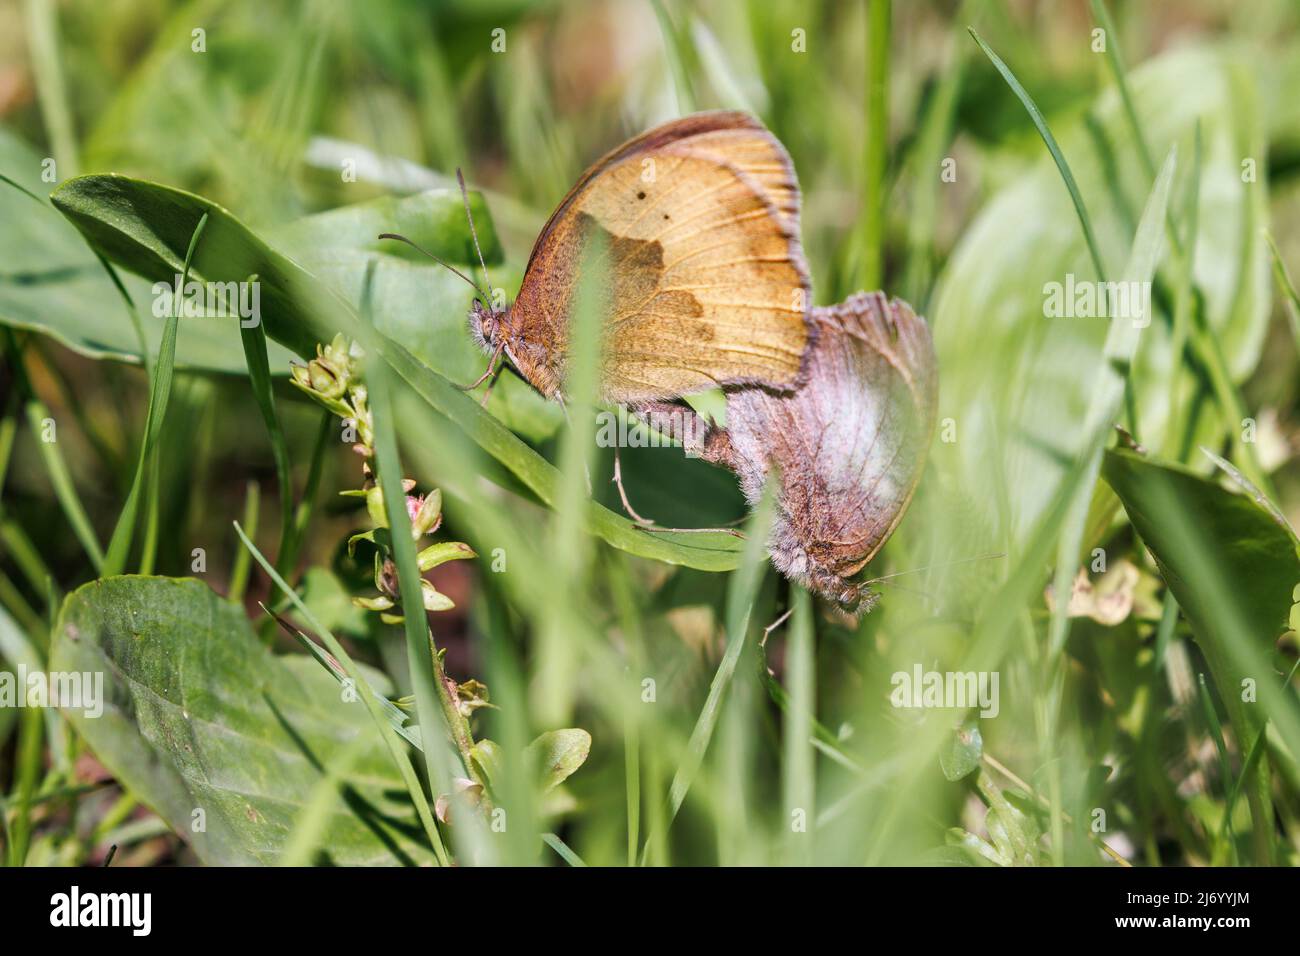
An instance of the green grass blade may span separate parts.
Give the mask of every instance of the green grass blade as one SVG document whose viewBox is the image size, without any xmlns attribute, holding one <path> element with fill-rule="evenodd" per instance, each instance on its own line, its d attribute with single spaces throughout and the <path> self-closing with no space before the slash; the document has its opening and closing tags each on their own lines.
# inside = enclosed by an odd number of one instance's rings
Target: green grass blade
<svg viewBox="0 0 1300 956">
<path fill-rule="evenodd" d="M 160 457 L 153 457 L 147 465 L 150 475 L 145 487 L 145 524 L 139 564 L 140 574 L 151 575 L 154 570 L 160 533 L 160 514 L 162 489 L 161 462 Z"/>
<path fill-rule="evenodd" d="M 1197 679 L 1198 691 L 1203 714 L 1205 718 L 1208 733 L 1214 743 L 1225 782 L 1232 779 L 1230 761 L 1227 746 L 1223 736 L 1221 724 L 1216 713 L 1204 674 L 1198 672 Z"/>
<path fill-rule="evenodd" d="M 266 332 L 259 319 L 250 327 L 240 320 L 240 333 L 253 394 L 270 439 L 279 492 L 281 513 L 281 534 L 277 557 L 277 567 L 284 573 L 289 573 L 285 561 L 292 557 L 290 545 L 294 530 L 294 515 L 291 473 L 286 439 L 277 414 L 268 357 Z M 255 274 L 244 281 L 253 284 L 258 281 Z"/>
<path fill-rule="evenodd" d="M 635 676 L 645 672 L 643 620 L 644 614 L 636 599 L 635 589 L 627 563 L 619 557 L 615 557 L 607 564 L 609 585 L 627 649 L 630 672 L 628 692 L 630 699 L 635 699 L 637 681 Z M 635 706 L 625 707 L 622 716 L 624 744 L 624 776 L 627 836 L 627 866 L 635 866 L 640 838 L 641 795 L 641 718 Z"/>
<path fill-rule="evenodd" d="M 567 424 L 560 442 L 560 480 L 556 492 L 555 514 L 548 529 L 551 559 L 546 573 L 555 598 L 545 604 L 540 623 L 539 671 L 537 677 L 537 712 L 543 725 L 564 726 L 572 719 L 582 652 L 580 638 L 588 633 L 582 622 L 586 614 L 587 579 L 594 543 L 584 533 L 585 516 L 592 492 L 591 479 L 595 446 L 595 408 L 602 346 L 603 292 L 608 272 L 605 265 L 608 246 L 600 239 L 589 243 L 582 253 L 569 342 L 565 383 Z"/>
<path fill-rule="evenodd" d="M 1179 386 L 1182 380 L 1178 373 L 1185 365 L 1184 358 L 1192 328 L 1193 312 L 1195 308 L 1195 284 L 1194 267 L 1199 215 L 1203 154 L 1203 142 L 1200 121 L 1195 126 L 1191 171 L 1182 217 L 1186 239 L 1186 248 L 1179 261 L 1179 285 L 1176 293 L 1170 354 L 1174 365 L 1169 384 L 1170 425 L 1167 429 L 1166 449 L 1175 450 L 1179 460 L 1184 460 L 1191 450 L 1185 439 L 1184 412 L 1179 401 Z"/>
<path fill-rule="evenodd" d="M 793 588 L 793 608 L 786 659 L 786 669 L 790 705 L 785 709 L 782 771 L 786 826 L 788 830 L 790 849 L 788 863 L 810 865 L 813 858 L 811 821 L 815 820 L 815 767 L 813 743 L 813 727 L 816 704 L 814 635 L 811 598 L 805 590 Z M 801 817 L 802 826 L 797 826 L 797 817 Z"/>
<path fill-rule="evenodd" d="M 1275 279 L 1284 297 L 1289 323 L 1298 353 L 1300 353 L 1300 297 L 1274 240 L 1270 233 L 1265 232 L 1265 237 L 1270 250 Z"/>
<path fill-rule="evenodd" d="M 300 500 L 295 511 L 293 533 L 289 547 L 289 556 L 283 560 L 287 573 L 291 573 L 295 564 L 306 534 L 307 528 L 315 507 L 316 498 L 324 468 L 326 454 L 334 429 L 334 421 L 332 413 L 325 411 L 322 415 L 315 440 L 306 483 Z"/>
<path fill-rule="evenodd" d="M 1198 672 L 1197 677 L 1198 694 L 1208 734 L 1214 743 L 1220 766 L 1220 774 L 1226 787 L 1233 779 L 1227 746 L 1223 736 L 1221 724 L 1216 713 L 1204 674 Z M 1221 840 L 1230 845 L 1232 841 L 1232 828 L 1225 801 L 1225 813 Z M 1216 848 L 1215 853 L 1219 853 L 1220 849 Z"/>
<path fill-rule="evenodd" d="M 1099 473 L 1103 447 L 1124 395 L 1128 393 L 1129 373 L 1138 347 L 1140 331 L 1130 317 L 1116 317 L 1111 320 L 1101 366 L 1084 426 L 1084 433 L 1091 438 L 1081 457 L 1088 466 L 1074 502 L 1058 552 L 1054 589 L 1057 595 L 1069 595 L 1082 547 L 1089 501 Z M 1175 153 L 1170 151 L 1149 197 L 1137 230 L 1128 262 L 1122 279 L 1127 282 L 1150 282 L 1154 277 L 1164 238 L 1164 221 L 1176 163 Z M 1067 599 L 1058 599 L 1053 616 L 1049 647 L 1054 656 L 1062 651 L 1068 631 Z"/>
<path fill-rule="evenodd" d="M 1226 799 L 1219 835 L 1219 844 L 1223 845 L 1231 840 L 1231 818 L 1236 802 L 1262 756 L 1266 742 L 1268 723 L 1266 720 L 1257 733 L 1244 762 L 1240 773 L 1235 779 Z M 1290 669 L 1282 685 L 1284 689 L 1289 689 L 1300 665 L 1300 659 Z"/>
<path fill-rule="evenodd" d="M 886 210 L 885 182 L 889 149 L 889 65 L 892 0 L 869 0 L 867 23 L 867 72 L 865 104 L 864 203 L 862 219 L 863 241 L 863 255 L 860 268 L 861 286 L 868 290 L 880 289 L 883 281 Z"/>
<path fill-rule="evenodd" d="M 230 600 L 238 603 L 242 601 L 248 580 L 251 556 L 246 549 L 239 549 L 233 561 L 227 595 Z M 256 538 L 260 512 L 260 490 L 257 481 L 249 481 L 246 486 L 244 510 L 241 525 L 247 529 L 250 538 Z"/>
<path fill-rule="evenodd" d="M 1148 179 L 1154 181 L 1157 171 L 1138 116 L 1127 80 L 1127 75 L 1119 40 L 1119 34 L 1104 0 L 1090 0 L 1094 17 L 1105 33 L 1106 57 L 1118 87 L 1125 115 L 1138 147 L 1138 152 Z"/>
<path fill-rule="evenodd" d="M 23 356 L 23 348 L 12 331 L 6 327 L 0 333 L 11 362 L 17 394 L 22 397 L 23 409 L 41 460 L 48 474 L 57 499 L 77 538 L 98 573 L 103 564 L 103 553 L 92 526 L 74 486 L 69 470 L 57 443 L 57 424 L 42 401 L 36 395 L 27 374 Z M 20 563 L 29 574 L 36 567 L 46 571 L 42 579 L 31 581 L 37 591 L 45 590 L 50 577 L 38 555 L 19 526 L 3 518 L 5 543 L 27 552 L 26 560 L 19 556 Z M 7 473 L 9 455 L 12 449 L 13 434 L 7 434 L 3 471 Z"/>
<path fill-rule="evenodd" d="M 1075 179 L 1065 158 L 1043 115 L 1031 96 L 1000 57 L 991 49 L 973 28 L 968 28 L 970 34 L 1004 79 L 1025 108 L 1054 161 L 1069 193 L 1079 219 L 1094 266 L 1101 281 L 1106 281 L 1106 269 L 1088 213 Z"/>
<path fill-rule="evenodd" d="M 180 312 L 183 306 L 182 297 L 176 295 L 172 314 L 166 321 L 152 380 L 144 434 L 132 486 L 111 538 L 107 556 L 103 563 L 102 573 L 105 577 L 121 574 L 125 569 L 129 555 L 148 463 L 161 430 L 172 388 Z M 191 236 L 181 275 L 181 289 L 187 284 L 192 257 L 208 221 L 208 213 L 203 213 Z M 150 508 L 151 521 L 156 521 L 157 507 L 155 498 Z"/>
<path fill-rule="evenodd" d="M 56 441 L 44 439 L 45 422 L 53 422 L 48 410 L 39 399 L 33 398 L 26 403 L 27 419 L 42 460 L 50 479 L 55 495 L 77 538 L 98 573 L 104 566 L 104 554 L 75 488 L 65 461 Z"/>
<path fill-rule="evenodd" d="M 542 838 L 543 842 L 557 853 L 570 867 L 587 867 L 586 863 L 554 833 L 543 833 Z"/>
<path fill-rule="evenodd" d="M 32 590 L 42 594 L 46 588 L 46 582 L 51 576 L 51 572 L 41 555 L 39 550 L 21 526 L 11 516 L 3 515 L 0 519 L 0 542 L 22 572 Z"/>
<path fill-rule="evenodd" d="M 941 184 L 940 171 L 945 149 L 949 146 L 966 70 L 965 44 L 958 42 L 961 34 L 955 34 L 951 42 L 952 58 L 939 77 L 922 121 L 912 158 L 916 183 L 911 192 L 911 208 L 907 223 L 906 262 L 903 280 L 903 293 L 920 314 L 928 314 L 928 303 L 936 255 L 935 246 Z M 969 20 L 975 4 L 968 0 L 961 12 L 961 20 Z"/>
<path fill-rule="evenodd" d="M 662 0 L 650 0 L 659 25 L 666 55 L 673 80 L 673 89 L 676 96 L 678 115 L 684 115 L 697 111 L 698 105 L 689 67 L 694 59 L 690 42 L 674 21 Z"/>
<path fill-rule="evenodd" d="M 22 628 L 30 633 L 41 633 L 45 631 L 46 625 L 44 620 L 36 610 L 32 608 L 18 587 L 8 575 L 0 570 L 0 605 L 19 622 Z M 4 735 L 0 730 L 0 745 L 3 745 Z"/>
<path fill-rule="evenodd" d="M 481 781 L 468 754 L 472 746 L 466 721 L 451 698 L 436 661 L 437 650 L 432 641 L 423 600 L 422 581 L 407 508 L 387 366 L 380 362 L 370 362 L 365 369 L 374 424 L 375 457 L 399 582 L 409 677 L 414 693 L 425 764 L 430 781 L 440 793 L 453 793 L 451 777 L 461 775 Z M 365 273 L 362 297 L 362 329 L 373 336 L 369 312 L 373 267 Z M 450 735 L 462 757 L 463 768 L 457 768 L 456 761 L 441 744 Z M 371 344 L 367 343 L 367 354 L 375 354 Z"/>
<path fill-rule="evenodd" d="M 153 374 L 153 362 L 144 329 L 134 301 L 121 279 L 117 271 L 100 251 L 87 243 L 108 276 L 123 303 L 136 335 L 142 364 L 147 378 L 152 382 Z"/>
<path fill-rule="evenodd" d="M 43 757 L 43 708 L 24 707 L 19 714 L 18 739 L 12 766 L 12 789 L 1 814 L 5 816 L 7 826 L 6 853 L 8 866 L 21 866 L 26 858 L 32 826 L 32 810 L 36 802 L 37 784 Z M 43 670 L 43 657 L 34 644 L 32 632 L 25 633 L 4 613 L 0 611 L 0 657 L 13 665 L 21 665 L 33 671 Z M 12 821 L 6 819 L 12 810 L 14 817 Z"/>
<path fill-rule="evenodd" d="M 728 586 L 726 620 L 727 643 L 725 652 L 711 683 L 707 697 L 687 745 L 687 751 L 678 767 L 670 787 L 666 825 L 671 826 L 701 766 L 719 717 L 721 705 L 746 642 L 752 608 L 762 577 L 766 559 L 765 546 L 773 518 L 774 503 L 769 489 L 746 528 L 746 539 L 740 567 L 731 575 Z"/>
<path fill-rule="evenodd" d="M 41 111 L 61 178 L 76 176 L 78 150 L 74 123 L 59 54 L 59 39 L 56 6 L 53 0 L 25 0 L 27 35 Z"/>
</svg>

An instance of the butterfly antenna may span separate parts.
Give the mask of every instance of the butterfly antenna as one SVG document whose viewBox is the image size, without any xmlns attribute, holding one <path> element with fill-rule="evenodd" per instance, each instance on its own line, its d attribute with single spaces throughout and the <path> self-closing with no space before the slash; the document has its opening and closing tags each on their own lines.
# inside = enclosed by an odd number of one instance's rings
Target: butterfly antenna
<svg viewBox="0 0 1300 956">
<path fill-rule="evenodd" d="M 468 283 L 476 291 L 486 307 L 491 308 L 490 301 L 482 289 L 467 275 L 438 256 L 427 250 L 408 238 L 399 234 L 389 233 L 382 233 L 377 237 L 382 240 L 386 239 L 403 242 L 444 267 Z"/>
<path fill-rule="evenodd" d="M 889 574 L 863 582 L 865 584 L 873 584 L 882 582 L 906 575 L 939 568 L 950 567 L 978 561 L 1006 557 L 1005 552 L 996 552 L 930 565 Z"/>
<path fill-rule="evenodd" d="M 458 166 L 456 173 L 457 179 L 462 196 L 464 206 L 472 238 L 480 263 L 488 289 L 492 290 L 492 286 L 480 245 L 471 211 L 466 184 L 461 170 Z"/>
<path fill-rule="evenodd" d="M 924 598 L 929 601 L 934 602 L 936 599 L 935 595 L 930 592 L 917 588 L 905 586 L 892 581 L 885 581 L 883 582 L 864 582 L 868 584 L 882 583 L 899 591 L 917 595 Z"/>
</svg>

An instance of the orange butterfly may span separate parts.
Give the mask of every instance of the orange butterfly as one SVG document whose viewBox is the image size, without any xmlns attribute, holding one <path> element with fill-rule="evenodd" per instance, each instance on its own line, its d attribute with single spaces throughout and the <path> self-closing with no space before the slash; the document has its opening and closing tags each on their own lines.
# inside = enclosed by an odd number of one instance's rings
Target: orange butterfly
<svg viewBox="0 0 1300 956">
<path fill-rule="evenodd" d="M 606 298 L 600 396 L 604 402 L 635 404 L 673 398 L 719 386 L 760 385 L 781 391 L 801 383 L 816 330 L 810 319 L 810 282 L 799 239 L 799 190 L 791 161 L 781 144 L 755 119 L 738 111 L 697 114 L 656 127 L 610 152 L 584 173 L 545 225 L 533 248 L 515 304 L 499 310 L 486 298 L 473 304 L 471 333 L 492 358 L 486 378 L 501 354 L 543 395 L 563 401 L 571 315 L 586 244 L 599 237 L 605 249 Z"/>
</svg>

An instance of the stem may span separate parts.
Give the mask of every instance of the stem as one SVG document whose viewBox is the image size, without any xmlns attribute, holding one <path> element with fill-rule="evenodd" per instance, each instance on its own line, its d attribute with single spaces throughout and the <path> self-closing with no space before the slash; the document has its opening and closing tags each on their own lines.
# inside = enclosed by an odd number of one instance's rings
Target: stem
<svg viewBox="0 0 1300 956">
<path fill-rule="evenodd" d="M 439 700 L 449 731 L 464 764 L 470 779 L 484 787 L 484 801 L 490 810 L 490 803 L 487 796 L 487 781 L 479 773 L 471 754 L 475 744 L 468 720 L 460 711 L 457 698 L 452 689 L 455 682 L 448 678 L 442 663 L 441 654 L 436 645 L 431 629 L 428 629 L 428 637 Z"/>
</svg>

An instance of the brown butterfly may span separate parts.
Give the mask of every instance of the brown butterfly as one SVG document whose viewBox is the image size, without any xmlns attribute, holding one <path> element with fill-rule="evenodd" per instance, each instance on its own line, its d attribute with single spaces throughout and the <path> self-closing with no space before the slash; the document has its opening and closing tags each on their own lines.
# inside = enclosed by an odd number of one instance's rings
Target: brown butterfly
<svg viewBox="0 0 1300 956">
<path fill-rule="evenodd" d="M 500 309 L 487 297 L 475 301 L 470 318 L 471 334 L 492 357 L 486 377 L 501 354 L 543 395 L 563 402 L 570 320 L 586 245 L 598 238 L 604 250 L 607 282 L 600 399 L 632 405 L 677 397 L 719 386 L 760 385 L 783 392 L 803 382 L 808 350 L 816 335 L 809 316 L 810 282 L 799 239 L 799 189 L 791 161 L 781 144 L 753 117 L 736 111 L 695 114 L 651 129 L 610 152 L 585 172 L 549 219 L 535 243 L 515 303 Z"/>
<path fill-rule="evenodd" d="M 598 236 L 608 256 L 601 399 L 626 403 L 649 424 L 679 440 L 688 453 L 735 470 L 751 503 L 760 497 L 769 472 L 779 475 L 778 511 L 768 550 L 782 572 L 847 607 L 866 611 L 876 601 L 865 583 L 852 580 L 882 547 L 909 504 L 923 467 L 935 418 L 937 375 L 928 327 L 904 302 L 889 302 L 880 293 L 860 294 L 832 308 L 809 309 L 809 280 L 799 241 L 800 194 L 791 161 L 780 143 L 753 118 L 741 112 L 697 114 L 650 130 L 603 157 L 582 176 L 539 234 L 513 307 L 499 309 L 481 289 L 470 316 L 471 333 L 492 359 L 476 386 L 491 376 L 501 354 L 543 395 L 563 402 L 569 321 L 586 244 Z M 726 390 L 728 427 L 721 430 L 675 399 L 717 386 Z"/>
<path fill-rule="evenodd" d="M 935 422 L 938 375 L 929 327 L 906 303 L 875 293 L 859 293 L 838 305 L 812 310 L 819 336 L 811 354 L 806 383 L 791 394 L 775 394 L 760 388 L 728 389 L 726 429 L 702 424 L 685 428 L 680 436 L 688 452 L 736 471 L 748 501 L 757 503 L 770 472 L 778 472 L 777 514 L 768 545 L 773 562 L 786 575 L 851 610 L 869 611 L 878 597 L 854 577 L 876 555 L 902 518 L 922 473 Z M 656 423 L 670 428 L 674 420 L 665 416 Z"/>
</svg>

